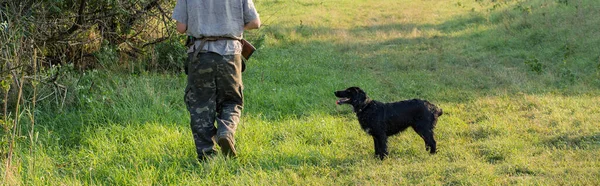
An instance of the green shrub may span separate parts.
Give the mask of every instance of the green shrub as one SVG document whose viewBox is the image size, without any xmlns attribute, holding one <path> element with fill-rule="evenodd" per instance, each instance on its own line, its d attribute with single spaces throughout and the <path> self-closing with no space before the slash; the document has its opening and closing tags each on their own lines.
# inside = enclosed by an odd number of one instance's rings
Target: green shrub
<svg viewBox="0 0 600 186">
<path fill-rule="evenodd" d="M 110 45 L 109 43 L 105 41 L 100 48 L 100 50 L 96 51 L 94 54 L 99 64 L 106 69 L 115 68 L 119 61 L 119 54 L 117 50 L 117 47 L 115 46 Z"/>
<path fill-rule="evenodd" d="M 184 63 L 187 57 L 186 53 L 187 51 L 186 47 L 180 39 L 182 37 L 173 37 L 158 44 L 154 48 L 154 53 L 156 57 L 155 65 L 151 66 L 149 70 L 165 71 L 176 72 L 182 72 L 184 68 Z"/>
</svg>

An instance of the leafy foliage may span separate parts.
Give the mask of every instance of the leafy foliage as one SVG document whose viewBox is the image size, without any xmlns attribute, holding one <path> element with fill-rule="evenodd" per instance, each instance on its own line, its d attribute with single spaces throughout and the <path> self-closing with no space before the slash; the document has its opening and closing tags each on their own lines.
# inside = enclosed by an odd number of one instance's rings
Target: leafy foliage
<svg viewBox="0 0 600 186">
<path fill-rule="evenodd" d="M 107 43 L 112 47 L 118 47 L 120 53 L 136 56 L 143 54 L 145 48 L 169 38 L 174 32 L 170 18 L 170 13 L 166 11 L 172 9 L 173 2 L 162 0 L 137 0 L 133 1 L 121 0 L 102 1 L 98 0 L 45 0 L 41 1 L 29 0 L 21 1 L 4 1 L 0 5 L 0 9 L 3 15 L 0 21 L 4 27 L 9 26 L 20 31 L 22 39 L 33 41 L 34 46 L 43 51 L 41 61 L 49 65 L 72 63 L 79 68 L 86 69 L 91 63 L 85 63 L 88 58 Z"/>
<path fill-rule="evenodd" d="M 158 44 L 154 48 L 154 52 L 157 56 L 156 61 L 156 67 L 151 67 L 151 69 L 156 69 L 160 71 L 171 72 L 183 72 L 184 68 L 184 62 L 187 58 L 186 52 L 187 50 L 181 41 L 182 37 L 173 37 Z"/>
</svg>

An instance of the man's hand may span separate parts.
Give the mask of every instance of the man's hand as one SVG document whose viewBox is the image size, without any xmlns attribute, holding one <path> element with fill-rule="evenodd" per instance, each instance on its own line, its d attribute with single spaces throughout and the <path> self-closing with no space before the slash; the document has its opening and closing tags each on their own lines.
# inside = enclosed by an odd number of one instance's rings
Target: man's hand
<svg viewBox="0 0 600 186">
<path fill-rule="evenodd" d="M 244 25 L 244 30 L 248 30 L 257 29 L 261 26 L 261 22 L 259 18 L 256 19 L 251 21 Z"/>
<path fill-rule="evenodd" d="M 182 34 L 186 33 L 187 29 L 187 25 L 178 21 L 176 23 L 176 30 L 181 34 Z"/>
</svg>

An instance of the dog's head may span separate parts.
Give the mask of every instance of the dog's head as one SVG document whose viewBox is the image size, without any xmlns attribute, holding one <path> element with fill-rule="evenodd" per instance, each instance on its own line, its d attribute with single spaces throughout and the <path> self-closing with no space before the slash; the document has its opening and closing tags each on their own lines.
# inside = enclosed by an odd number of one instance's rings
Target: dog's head
<svg viewBox="0 0 600 186">
<path fill-rule="evenodd" d="M 341 98 L 335 102 L 339 105 L 346 104 L 350 104 L 354 106 L 359 106 L 367 104 L 367 103 L 369 99 L 364 91 L 362 90 L 358 87 L 351 87 L 344 90 L 342 90 L 334 92 L 335 96 L 339 98 Z"/>
</svg>

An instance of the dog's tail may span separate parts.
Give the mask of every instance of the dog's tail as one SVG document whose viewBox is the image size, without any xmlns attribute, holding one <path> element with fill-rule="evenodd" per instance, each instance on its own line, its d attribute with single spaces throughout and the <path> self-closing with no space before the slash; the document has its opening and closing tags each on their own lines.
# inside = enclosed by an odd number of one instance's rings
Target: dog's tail
<svg viewBox="0 0 600 186">
<path fill-rule="evenodd" d="M 426 100 L 426 104 L 429 110 L 434 114 L 435 118 L 436 118 L 442 115 L 443 114 L 443 110 L 435 105 L 427 101 Z"/>
<path fill-rule="evenodd" d="M 442 115 L 443 114 L 443 110 L 440 108 L 436 106 L 435 108 L 435 112 L 437 116 L 438 117 Z"/>
<path fill-rule="evenodd" d="M 443 110 L 435 105 L 427 101 L 425 101 L 425 104 L 430 112 L 433 114 L 433 118 L 432 127 L 435 127 L 437 122 L 438 117 L 442 115 L 443 114 Z"/>
</svg>

